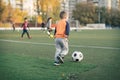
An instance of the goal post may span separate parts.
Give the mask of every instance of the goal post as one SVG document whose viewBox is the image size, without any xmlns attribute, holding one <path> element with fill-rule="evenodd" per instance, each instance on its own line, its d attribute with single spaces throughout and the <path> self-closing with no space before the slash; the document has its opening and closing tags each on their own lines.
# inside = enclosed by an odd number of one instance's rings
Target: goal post
<svg viewBox="0 0 120 80">
<path fill-rule="evenodd" d="M 80 28 L 80 24 L 78 20 L 69 20 L 70 26 L 72 31 L 73 30 L 78 31 Z"/>
</svg>

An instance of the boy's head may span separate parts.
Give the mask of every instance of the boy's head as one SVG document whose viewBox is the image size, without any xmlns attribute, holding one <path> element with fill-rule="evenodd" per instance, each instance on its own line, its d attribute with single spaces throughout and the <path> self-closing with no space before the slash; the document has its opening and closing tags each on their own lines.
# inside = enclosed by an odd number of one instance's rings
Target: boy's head
<svg viewBox="0 0 120 80">
<path fill-rule="evenodd" d="M 47 20 L 47 22 L 53 18 L 51 17 L 50 16 Z"/>
<path fill-rule="evenodd" d="M 52 17 L 47 18 L 50 19 L 52 19 Z"/>
<path fill-rule="evenodd" d="M 27 17 L 26 18 L 25 16 L 24 21 L 27 21 Z"/>
<path fill-rule="evenodd" d="M 67 19 L 68 15 L 67 12 L 63 11 L 61 11 L 60 14 L 60 18 L 63 19 Z"/>
</svg>

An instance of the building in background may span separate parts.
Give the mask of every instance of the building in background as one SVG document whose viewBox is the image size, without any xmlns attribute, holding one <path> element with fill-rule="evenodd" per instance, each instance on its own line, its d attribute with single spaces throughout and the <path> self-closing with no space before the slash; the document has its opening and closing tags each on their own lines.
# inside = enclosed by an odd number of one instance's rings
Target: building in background
<svg viewBox="0 0 120 80">
<path fill-rule="evenodd" d="M 120 0 L 111 0 L 112 5 L 112 9 L 116 9 L 120 10 Z"/>
<path fill-rule="evenodd" d="M 15 8 L 19 8 L 22 12 L 23 10 L 23 0 L 15 0 Z"/>
<path fill-rule="evenodd" d="M 120 10 L 120 0 L 87 0 L 87 2 L 91 2 L 95 4 L 96 6 L 103 7 L 110 9 L 116 9 Z"/>
<path fill-rule="evenodd" d="M 15 7 L 21 9 L 19 10 L 28 12 L 29 17 L 30 16 L 34 15 L 34 11 L 33 0 L 15 0 Z"/>
<path fill-rule="evenodd" d="M 69 13 L 69 1 L 71 0 L 61 0 L 61 9 L 59 10 L 63 11 L 63 10 Z"/>
<path fill-rule="evenodd" d="M 8 3 L 8 0 L 4 0 L 7 4 L 9 4 L 10 1 L 10 3 L 13 8 L 17 8 L 21 10 L 21 11 L 25 11 L 29 13 L 28 14 L 29 16 L 33 16 L 34 14 L 34 7 L 33 2 L 36 0 L 9 0 L 9 1 Z"/>
</svg>

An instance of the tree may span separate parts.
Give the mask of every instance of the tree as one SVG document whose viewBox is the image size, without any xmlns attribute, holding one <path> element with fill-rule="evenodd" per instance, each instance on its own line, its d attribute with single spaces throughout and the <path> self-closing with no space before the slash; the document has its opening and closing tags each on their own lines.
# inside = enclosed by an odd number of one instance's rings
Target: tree
<svg viewBox="0 0 120 80">
<path fill-rule="evenodd" d="M 77 20 L 79 20 L 79 22 L 83 25 L 85 25 L 89 23 L 104 23 L 108 26 L 116 27 L 120 27 L 120 10 L 118 9 L 114 9 L 108 10 L 108 9 L 104 7 L 100 7 L 94 6 L 94 5 L 90 3 L 91 4 L 87 3 L 78 3 L 77 5 L 76 3 L 75 9 L 73 11 L 73 18 Z"/>
<path fill-rule="evenodd" d="M 108 15 L 108 10 L 104 7 L 98 7 L 93 5 L 95 4 L 89 3 L 83 3 L 85 4 L 81 3 L 77 3 L 79 4 L 76 4 L 75 10 L 73 10 L 73 17 L 78 20 L 79 20 L 81 24 L 85 25 L 89 23 L 106 23 L 107 22 L 108 23 L 110 21 L 106 21 L 106 19 L 109 20 Z"/>
<path fill-rule="evenodd" d="M 24 11 L 24 12 L 19 9 L 14 9 L 13 11 L 12 9 L 12 13 L 11 17 L 12 21 L 19 23 L 22 23 L 23 21 L 23 17 L 24 19 L 27 15 L 27 12 Z"/>
<path fill-rule="evenodd" d="M 119 25 L 120 21 L 120 11 L 116 9 L 112 9 L 108 11 L 106 15 L 106 22 L 105 20 L 106 25 L 107 25 L 114 28 L 115 27 L 120 27 L 120 23 Z"/>
<path fill-rule="evenodd" d="M 96 7 L 94 6 L 92 5 L 94 4 L 88 3 L 78 3 L 77 5 L 76 3 L 75 10 L 73 10 L 73 18 L 77 20 L 79 20 L 80 23 L 84 25 L 86 25 L 88 23 L 95 23 L 98 18 L 97 15 L 96 11 Z"/>
<path fill-rule="evenodd" d="M 10 5 L 10 0 L 9 0 L 9 4 L 7 4 L 4 2 L 2 1 L 4 0 L 0 0 L 0 23 L 2 24 L 4 22 L 9 22 L 13 21 L 17 23 L 19 23 L 23 22 L 23 18 L 27 16 L 27 12 L 24 11 L 24 12 L 19 9 L 12 8 L 11 3 Z"/>
<path fill-rule="evenodd" d="M 120 27 L 120 11 L 115 9 L 113 10 L 112 8 L 111 13 L 111 26 L 114 27 Z"/>
<path fill-rule="evenodd" d="M 56 20 L 57 20 L 59 16 L 60 6 L 60 1 L 58 0 L 48 0 L 50 1 L 46 0 L 37 0 L 36 5 L 37 3 L 36 8 L 37 14 L 42 16 L 43 21 L 46 21 L 48 17 L 53 17 L 55 21 Z M 40 15 L 40 13 L 41 13 L 41 14 Z"/>
<path fill-rule="evenodd" d="M 6 8 L 6 4 L 2 1 L 4 0 L 0 0 L 0 21 L 3 21 L 4 17 L 3 15 L 5 14 L 5 19 L 6 17 L 6 13 L 8 12 L 4 13 Z"/>
</svg>

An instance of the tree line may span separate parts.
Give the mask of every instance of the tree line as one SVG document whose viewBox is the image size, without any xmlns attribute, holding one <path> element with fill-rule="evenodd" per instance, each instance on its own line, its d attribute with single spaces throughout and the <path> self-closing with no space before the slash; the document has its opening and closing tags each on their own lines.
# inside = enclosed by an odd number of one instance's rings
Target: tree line
<svg viewBox="0 0 120 80">
<path fill-rule="evenodd" d="M 27 17 L 29 18 L 32 23 L 35 23 L 36 19 L 38 23 L 41 23 L 42 21 L 46 21 L 48 17 L 52 17 L 54 18 L 53 21 L 57 20 L 59 17 L 60 5 L 60 1 L 58 0 L 38 0 L 34 1 L 33 6 L 34 4 L 34 12 L 37 14 L 32 16 L 32 17 L 27 14 L 30 13 L 24 10 L 22 10 L 18 8 L 13 8 L 12 4 L 11 4 L 10 0 L 8 0 L 8 4 L 3 1 L 5 0 L 0 0 L 0 24 L 12 21 L 16 23 L 22 23 L 24 18 Z M 24 2 L 24 0 L 20 1 L 23 2 Z M 23 4 L 22 2 L 21 4 Z"/>
<path fill-rule="evenodd" d="M 27 12 L 26 11 L 22 12 L 21 10 L 16 8 L 11 8 L 13 7 L 9 4 L 11 3 L 7 4 L 2 0 L 0 0 L 0 22 L 8 22 L 12 20 L 13 21 L 15 21 L 19 23 L 20 22 L 22 22 L 24 17 L 27 16 Z"/>
<path fill-rule="evenodd" d="M 120 10 L 114 9 L 108 9 L 104 7 L 100 7 L 96 6 L 91 3 L 78 3 L 77 5 L 76 3 L 75 9 L 73 11 L 73 16 L 72 16 L 74 19 L 79 21 L 81 25 L 84 25 L 92 23 L 104 23 L 107 25 L 105 26 L 116 27 L 120 27 Z"/>
</svg>

